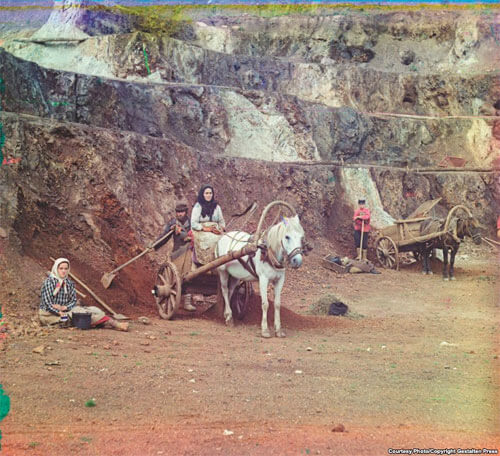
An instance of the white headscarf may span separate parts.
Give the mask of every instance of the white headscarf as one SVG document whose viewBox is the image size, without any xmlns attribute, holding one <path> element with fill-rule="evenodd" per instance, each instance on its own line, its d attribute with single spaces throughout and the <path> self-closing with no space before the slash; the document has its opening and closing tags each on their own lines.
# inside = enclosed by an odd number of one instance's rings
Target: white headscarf
<svg viewBox="0 0 500 456">
<path fill-rule="evenodd" d="M 66 277 L 64 279 L 60 277 L 58 272 L 58 268 L 61 263 L 67 263 L 68 265 L 68 275 L 69 273 L 70 263 L 68 259 L 64 258 L 58 258 L 54 263 L 51 271 L 50 276 L 55 278 L 59 281 L 55 288 L 53 294 L 55 296 L 57 295 L 61 288 L 64 288 L 64 292 L 67 293 L 66 281 Z"/>
</svg>

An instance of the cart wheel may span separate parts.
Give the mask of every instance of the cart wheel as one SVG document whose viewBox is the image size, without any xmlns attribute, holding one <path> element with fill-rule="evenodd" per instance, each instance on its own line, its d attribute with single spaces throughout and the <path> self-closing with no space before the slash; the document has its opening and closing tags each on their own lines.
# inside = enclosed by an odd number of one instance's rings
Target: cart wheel
<svg viewBox="0 0 500 456">
<path fill-rule="evenodd" d="M 389 237 L 384 236 L 376 240 L 376 252 L 377 258 L 380 264 L 385 268 L 390 269 L 394 269 L 399 270 L 399 266 L 398 249 L 396 245 L 393 240 Z"/>
<path fill-rule="evenodd" d="M 179 307 L 182 295 L 182 285 L 181 280 L 175 265 L 168 260 L 164 265 L 162 265 L 158 272 L 153 292 L 160 317 L 164 319 L 171 319 Z"/>
<path fill-rule="evenodd" d="M 234 291 L 231 297 L 230 302 L 231 309 L 233 314 L 238 320 L 242 320 L 246 314 L 249 306 L 250 299 L 254 292 L 253 291 L 252 282 L 247 282 L 241 281 L 237 286 Z"/>
</svg>

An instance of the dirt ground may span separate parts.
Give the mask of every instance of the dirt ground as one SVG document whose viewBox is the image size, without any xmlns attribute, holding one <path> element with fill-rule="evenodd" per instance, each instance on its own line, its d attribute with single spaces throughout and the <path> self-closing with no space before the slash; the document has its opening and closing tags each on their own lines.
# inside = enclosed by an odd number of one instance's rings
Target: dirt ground
<svg viewBox="0 0 500 456">
<path fill-rule="evenodd" d="M 130 333 L 107 330 L 58 329 L 15 337 L 16 318 L 10 318 L 11 334 L 0 361 L 1 384 L 12 401 L 10 414 L 1 422 L 3 455 L 296 455 L 305 454 L 360 455 L 385 455 L 391 448 L 500 449 L 499 418 L 498 258 L 488 248 L 465 245 L 457 262 L 456 281 L 443 282 L 435 263 L 433 276 L 422 276 L 416 265 L 404 266 L 400 272 L 383 270 L 383 274 L 339 275 L 320 266 L 328 245 L 324 243 L 313 251 L 299 271 L 289 271 L 284 290 L 282 320 L 288 337 L 267 339 L 260 338 L 260 308 L 257 296 L 247 317 L 230 329 L 210 311 L 197 316 L 181 316 L 170 322 L 159 319 L 153 309 L 127 312 L 133 316 Z M 350 312 L 345 317 L 313 316 L 309 312 L 312 305 L 327 294 L 335 295 L 349 305 Z M 151 325 L 144 325 L 135 318 L 142 314 L 151 318 Z M 0 284 L 1 297 L 7 297 L 8 283 Z M 44 346 L 44 355 L 32 352 L 37 346 Z M 9 309 L 6 303 L 4 315 L 9 322 Z"/>
</svg>

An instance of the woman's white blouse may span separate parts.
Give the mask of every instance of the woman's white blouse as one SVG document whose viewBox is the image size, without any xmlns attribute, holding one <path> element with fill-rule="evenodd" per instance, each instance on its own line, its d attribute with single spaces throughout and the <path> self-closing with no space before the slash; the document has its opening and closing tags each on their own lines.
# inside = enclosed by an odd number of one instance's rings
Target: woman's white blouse
<svg viewBox="0 0 500 456">
<path fill-rule="evenodd" d="M 197 201 L 192 209 L 191 218 L 191 228 L 194 230 L 202 230 L 201 222 L 213 221 L 214 222 L 218 223 L 221 227 L 225 228 L 225 222 L 223 216 L 222 211 L 219 205 L 217 205 L 212 216 L 212 220 L 210 220 L 210 216 L 201 216 L 202 207 Z"/>
</svg>

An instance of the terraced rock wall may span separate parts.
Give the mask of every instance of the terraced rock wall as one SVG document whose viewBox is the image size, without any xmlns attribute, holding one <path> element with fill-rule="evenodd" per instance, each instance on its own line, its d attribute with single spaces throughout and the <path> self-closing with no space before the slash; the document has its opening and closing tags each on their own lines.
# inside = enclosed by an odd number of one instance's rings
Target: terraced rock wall
<svg viewBox="0 0 500 456">
<path fill-rule="evenodd" d="M 255 199 L 262 205 L 274 199 L 286 199 L 299 208 L 309 238 L 326 236 L 337 241 L 340 250 L 350 248 L 350 212 L 361 192 L 373 209 L 376 227 L 406 216 L 426 199 L 443 197 L 437 213 L 442 215 L 454 205 L 464 203 L 491 229 L 498 213 L 499 175 L 492 170 L 500 145 L 500 113 L 499 52 L 495 52 L 497 15 L 444 11 L 437 14 L 414 13 L 360 14 L 265 19 L 246 16 L 197 17 L 174 37 L 141 32 L 94 34 L 81 43 L 38 44 L 28 41 L 33 29 L 5 33 L 0 58 L 0 76 L 4 83 L 1 118 L 5 139 L 4 155 L 21 159 L 20 163 L 0 168 L 0 224 L 9 234 L 10 245 L 31 256 L 42 258 L 56 245 L 83 264 L 90 264 L 97 274 L 129 258 L 157 236 L 178 198 L 193 202 L 200 184 L 212 181 L 226 214 L 238 212 Z M 123 299 L 141 300 L 150 283 L 151 263 L 141 262 L 131 268 Z M 448 155 L 464 159 L 467 172 L 416 172 L 416 168 L 436 168 Z"/>
</svg>

